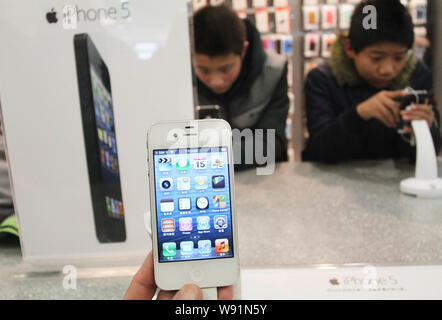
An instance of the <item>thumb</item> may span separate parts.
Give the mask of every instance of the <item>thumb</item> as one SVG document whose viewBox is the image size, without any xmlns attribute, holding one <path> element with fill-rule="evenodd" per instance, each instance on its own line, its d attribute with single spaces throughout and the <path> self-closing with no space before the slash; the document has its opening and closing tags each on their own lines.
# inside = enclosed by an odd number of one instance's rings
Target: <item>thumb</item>
<svg viewBox="0 0 442 320">
<path fill-rule="evenodd" d="M 203 294 L 201 288 L 200 289 L 197 285 L 191 284 L 186 284 L 177 292 L 173 298 L 173 300 L 202 300 L 203 298 Z"/>
</svg>

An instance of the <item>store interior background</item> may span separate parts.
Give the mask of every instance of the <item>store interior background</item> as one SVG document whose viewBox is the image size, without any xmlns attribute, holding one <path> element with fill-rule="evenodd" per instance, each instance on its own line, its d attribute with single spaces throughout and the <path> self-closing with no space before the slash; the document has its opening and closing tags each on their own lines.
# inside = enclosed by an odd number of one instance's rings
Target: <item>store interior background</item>
<svg viewBox="0 0 442 320">
<path fill-rule="evenodd" d="M 216 5 L 223 2 L 236 10 L 239 16 L 254 21 L 261 34 L 265 50 L 278 52 L 286 57 L 289 63 L 289 71 L 288 75 L 290 106 L 287 122 L 286 134 L 289 141 L 289 161 L 301 161 L 301 153 L 305 146 L 308 135 L 305 116 L 303 86 L 307 72 L 328 58 L 328 54 L 324 48 L 323 41 L 327 41 L 327 37 L 338 35 L 348 30 L 348 21 L 344 23 L 345 9 L 348 13 L 360 0 L 256 0 L 195 0 L 191 3 L 194 11 L 208 4 Z M 442 57 L 442 42 L 439 35 L 442 31 L 442 21 L 439 17 L 442 12 L 442 2 L 435 0 L 402 0 L 402 3 L 408 7 L 412 16 L 416 17 L 420 6 L 426 7 L 426 19 L 422 20 L 414 19 L 417 40 L 416 42 L 418 55 L 423 55 L 425 51 L 430 51 L 426 60 L 433 72 L 434 78 L 434 88 L 440 88 L 442 84 L 442 60 L 435 57 Z M 322 15 L 324 6 L 330 6 L 336 15 L 332 25 L 325 24 Z M 306 43 L 313 37 L 316 43 L 314 52 L 305 53 Z M 309 25 L 306 21 L 309 17 L 311 8 L 314 12 L 315 22 Z M 442 101 L 442 90 L 435 90 L 436 101 Z M 422 46 L 422 37 L 428 41 L 429 47 Z M 441 102 L 437 107 L 442 111 Z M 194 99 L 197 106 L 197 98 L 195 94 Z"/>
</svg>

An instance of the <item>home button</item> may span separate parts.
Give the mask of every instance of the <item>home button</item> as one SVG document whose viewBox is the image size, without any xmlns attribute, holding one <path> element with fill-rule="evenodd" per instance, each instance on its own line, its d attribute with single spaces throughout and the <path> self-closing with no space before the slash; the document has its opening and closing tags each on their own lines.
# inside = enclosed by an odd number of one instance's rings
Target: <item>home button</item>
<svg viewBox="0 0 442 320">
<path fill-rule="evenodd" d="M 191 271 L 190 274 L 191 279 L 196 282 L 200 282 L 204 280 L 204 272 L 202 270 L 198 269 L 195 269 Z"/>
</svg>

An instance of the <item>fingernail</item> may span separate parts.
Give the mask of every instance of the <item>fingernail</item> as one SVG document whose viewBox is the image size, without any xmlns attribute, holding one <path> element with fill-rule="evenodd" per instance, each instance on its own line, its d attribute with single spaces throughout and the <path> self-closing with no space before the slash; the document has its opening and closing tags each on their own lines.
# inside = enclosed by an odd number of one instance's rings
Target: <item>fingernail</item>
<svg viewBox="0 0 442 320">
<path fill-rule="evenodd" d="M 176 300 L 201 300 L 202 298 L 202 292 L 200 288 L 195 285 L 184 285 L 176 294 L 173 299 Z"/>
</svg>

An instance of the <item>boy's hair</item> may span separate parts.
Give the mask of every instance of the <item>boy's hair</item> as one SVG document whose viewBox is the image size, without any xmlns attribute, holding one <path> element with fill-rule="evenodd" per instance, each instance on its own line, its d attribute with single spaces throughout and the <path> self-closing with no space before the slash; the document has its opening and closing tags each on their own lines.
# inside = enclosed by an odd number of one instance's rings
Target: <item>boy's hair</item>
<svg viewBox="0 0 442 320">
<path fill-rule="evenodd" d="M 403 45 L 410 49 L 413 47 L 414 39 L 414 28 L 411 16 L 406 8 L 401 4 L 399 0 L 364 0 L 355 9 L 352 16 L 349 37 L 352 49 L 358 53 L 368 46 L 385 42 L 391 42 Z M 363 12 L 364 7 L 370 5 L 375 6 L 377 13 L 377 29 L 366 29 L 363 23 L 368 14 Z"/>
<path fill-rule="evenodd" d="M 193 16 L 194 32 L 195 50 L 197 54 L 203 54 L 211 57 L 227 55 L 231 53 L 242 55 L 244 44 L 247 38 L 247 32 L 245 24 L 237 15 L 234 11 L 225 5 L 207 6 L 197 11 Z"/>
</svg>

